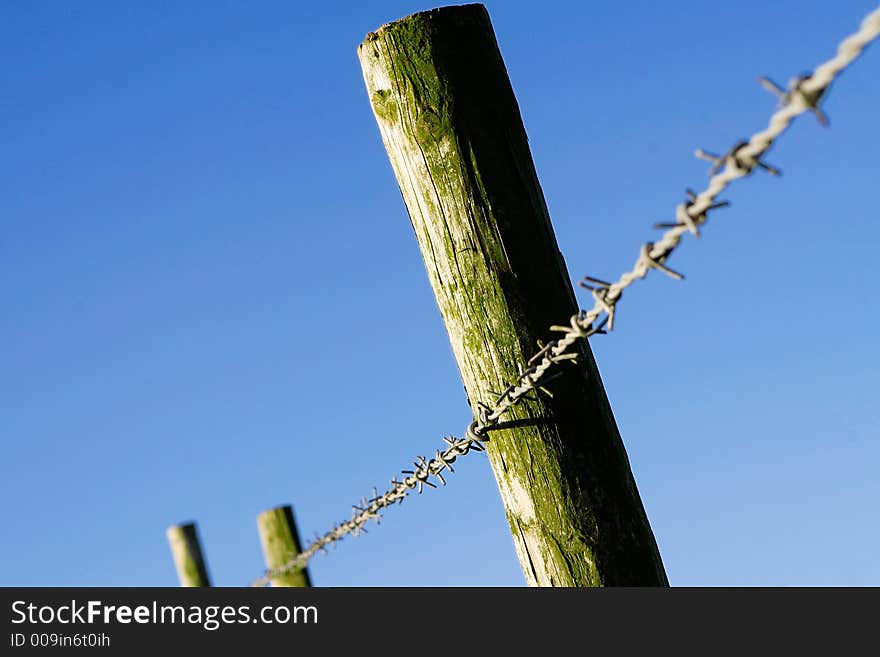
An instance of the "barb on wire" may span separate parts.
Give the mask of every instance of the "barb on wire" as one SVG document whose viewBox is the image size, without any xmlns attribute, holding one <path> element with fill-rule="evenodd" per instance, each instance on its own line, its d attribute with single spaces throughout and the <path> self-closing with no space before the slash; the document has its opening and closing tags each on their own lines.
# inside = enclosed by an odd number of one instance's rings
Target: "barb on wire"
<svg viewBox="0 0 880 657">
<path fill-rule="evenodd" d="M 712 162 L 713 166 L 710 170 L 710 175 L 714 175 L 726 167 L 742 172 L 742 175 L 748 175 L 756 166 L 763 169 L 769 173 L 777 176 L 781 175 L 781 170 L 764 162 L 757 156 L 748 157 L 744 152 L 745 147 L 750 143 L 744 140 L 734 145 L 726 154 L 721 156 L 699 149 L 695 153 L 698 158 Z"/>
<path fill-rule="evenodd" d="M 374 488 L 372 497 L 363 499 L 357 504 L 353 505 L 351 519 L 334 526 L 324 535 L 316 537 L 304 551 L 280 567 L 269 570 L 251 585 L 258 587 L 267 585 L 273 578 L 302 568 L 319 551 L 325 552 L 328 545 L 337 543 L 350 534 L 357 536 L 366 531 L 364 525 L 371 519 L 378 522 L 380 518 L 380 511 L 396 503 L 400 504 L 412 489 L 417 489 L 420 494 L 424 485 L 435 487 L 430 477 L 435 477 L 445 486 L 445 481 L 442 475 L 443 470 L 454 472 L 452 465 L 458 457 L 466 455 L 472 451 L 484 451 L 485 447 L 478 441 L 450 436 L 444 438 L 448 448 L 437 451 L 431 460 L 419 455 L 415 461 L 413 470 L 402 471 L 405 476 L 399 481 L 396 477 L 391 479 L 391 487 L 380 496 Z"/>
<path fill-rule="evenodd" d="M 791 103 L 795 96 L 799 97 L 808 110 L 812 112 L 823 127 L 828 127 L 831 121 L 819 106 L 830 85 L 825 86 L 811 92 L 804 89 L 802 84 L 810 79 L 811 75 L 807 74 L 792 79 L 788 89 L 784 89 L 767 77 L 760 77 L 758 80 L 762 87 L 779 97 L 779 107 L 783 107 Z"/>
<path fill-rule="evenodd" d="M 654 223 L 653 228 L 672 228 L 680 226 L 684 226 L 688 231 L 696 237 L 700 236 L 699 229 L 699 225 L 707 220 L 707 212 L 713 210 L 731 205 L 728 201 L 717 201 L 713 203 L 700 213 L 694 213 L 691 209 L 696 201 L 697 195 L 692 189 L 687 189 L 686 193 L 688 197 L 688 201 L 677 206 L 676 213 L 676 221 L 672 223 Z"/>
<path fill-rule="evenodd" d="M 786 91 L 765 77 L 758 81 L 780 98 L 779 107 L 771 117 L 767 128 L 736 144 L 723 157 L 699 150 L 696 155 L 713 163 L 707 188 L 698 194 L 688 189 L 688 200 L 676 207 L 675 222 L 654 225 L 666 229 L 660 239 L 643 245 L 633 268 L 613 283 L 587 276 L 580 284 L 591 292 L 594 300 L 592 309 L 579 311 L 570 318 L 568 325 L 551 327 L 551 331 L 564 333 L 561 337 L 539 346 L 539 352 L 529 360 L 516 381 L 499 394 L 491 405 L 480 402 L 476 404 L 474 421 L 469 425 L 463 438 L 445 437 L 446 449 L 436 451 L 434 458 L 417 457 L 412 470 L 403 471 L 401 480 L 392 477 L 390 489 L 380 495 L 376 492 L 353 507 L 351 519 L 335 526 L 317 538 L 301 553 L 281 567 L 266 571 L 252 586 L 264 586 L 275 577 L 303 567 L 318 552 L 352 534 L 359 535 L 369 520 L 379 520 L 381 510 L 401 501 L 415 488 L 421 493 L 425 485 L 435 487 L 432 476 L 445 485 L 442 472 L 446 470 L 453 472 L 452 463 L 473 451 L 484 451 L 489 432 L 515 425 L 517 421 L 502 423 L 501 418 L 505 412 L 534 392 L 546 391 L 544 385 L 562 373 L 557 369 L 577 358 L 577 351 L 571 349 L 582 340 L 613 329 L 616 307 L 625 289 L 654 269 L 680 280 L 681 274 L 668 268 L 665 263 L 678 246 L 685 232 L 699 237 L 699 227 L 707 222 L 711 210 L 727 206 L 728 202 L 715 200 L 734 180 L 747 176 L 757 167 L 777 176 L 781 172 L 761 159 L 798 115 L 810 110 L 824 126 L 830 123 L 819 105 L 836 76 L 858 57 L 867 45 L 880 35 L 880 6 L 864 18 L 858 31 L 839 44 L 836 56 L 814 69 L 813 73 L 795 78 Z"/>
</svg>

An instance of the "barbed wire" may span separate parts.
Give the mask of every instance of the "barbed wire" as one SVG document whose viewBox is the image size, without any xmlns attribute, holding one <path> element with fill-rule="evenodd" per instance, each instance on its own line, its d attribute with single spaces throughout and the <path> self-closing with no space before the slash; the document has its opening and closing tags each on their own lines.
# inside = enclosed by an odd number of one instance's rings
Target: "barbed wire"
<svg viewBox="0 0 880 657">
<path fill-rule="evenodd" d="M 820 65 L 811 74 L 793 78 L 786 90 L 767 78 L 759 78 L 759 84 L 779 97 L 779 107 L 771 117 L 767 128 L 736 144 L 721 156 L 698 149 L 695 156 L 713 163 L 707 188 L 699 193 L 687 189 L 687 199 L 676 207 L 674 223 L 657 223 L 654 227 L 667 229 L 657 241 L 643 244 L 633 268 L 612 282 L 586 276 L 579 284 L 591 292 L 595 303 L 590 310 L 581 310 L 570 317 L 568 325 L 552 326 L 551 331 L 563 333 L 562 337 L 542 345 L 520 373 L 518 380 L 498 394 L 492 404 L 477 402 L 474 417 L 463 438 L 445 437 L 446 449 L 436 451 L 434 458 L 417 457 L 411 470 L 403 470 L 400 476 L 391 479 L 391 487 L 380 495 L 377 490 L 353 506 L 351 519 L 335 525 L 326 533 L 316 537 L 305 550 L 280 567 L 268 570 L 250 586 L 264 586 L 276 577 L 304 567 L 313 556 L 350 534 L 358 537 L 370 520 L 380 521 L 380 510 L 401 502 L 415 488 L 420 494 L 425 486 L 436 488 L 433 477 L 445 486 L 444 471 L 454 472 L 452 463 L 471 452 L 482 452 L 489 432 L 522 425 L 523 421 L 501 422 L 503 414 L 534 391 L 541 391 L 546 384 L 564 372 L 554 371 L 577 358 L 578 354 L 570 351 L 579 341 L 613 329 L 616 309 L 624 290 L 654 269 L 679 280 L 684 277 L 664 264 L 687 233 L 699 238 L 699 228 L 708 221 L 709 212 L 730 204 L 716 199 L 734 180 L 748 176 L 757 168 L 778 176 L 779 169 L 763 161 L 763 157 L 798 115 L 810 110 L 823 126 L 830 121 L 819 106 L 832 82 L 880 33 L 880 10 L 880 6 L 864 18 L 858 31 L 839 44 L 836 56 Z"/>
</svg>

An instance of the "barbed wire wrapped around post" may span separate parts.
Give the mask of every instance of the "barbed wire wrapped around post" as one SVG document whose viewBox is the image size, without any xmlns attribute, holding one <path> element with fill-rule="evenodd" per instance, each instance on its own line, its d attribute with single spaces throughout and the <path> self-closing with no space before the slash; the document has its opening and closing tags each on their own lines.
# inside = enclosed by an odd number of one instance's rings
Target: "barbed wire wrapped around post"
<svg viewBox="0 0 880 657">
<path fill-rule="evenodd" d="M 699 227 L 707 222 L 711 211 L 729 205 L 716 199 L 734 180 L 748 176 L 757 168 L 778 176 L 780 171 L 762 159 L 797 116 L 810 110 L 824 126 L 829 121 L 819 106 L 834 79 L 858 57 L 868 44 L 880 36 L 880 6 L 864 18 L 858 31 L 840 43 L 835 57 L 818 66 L 811 74 L 794 78 L 786 90 L 767 78 L 759 78 L 760 84 L 779 97 L 779 107 L 771 117 L 767 128 L 736 144 L 723 155 L 715 155 L 699 149 L 696 155 L 713 163 L 707 188 L 698 194 L 688 189 L 688 198 L 675 209 L 675 222 L 654 224 L 666 229 L 659 240 L 643 244 L 633 267 L 612 283 L 588 276 L 580 284 L 593 295 L 593 307 L 573 314 L 565 325 L 551 327 L 551 331 L 562 333 L 561 337 L 541 346 L 521 372 L 517 381 L 498 394 L 491 404 L 475 403 L 475 418 L 468 427 L 463 438 L 445 437 L 447 448 L 435 452 L 434 458 L 417 457 L 412 470 L 402 470 L 401 479 L 392 478 L 390 488 L 380 495 L 374 488 L 373 495 L 353 506 L 351 519 L 336 525 L 313 541 L 303 552 L 281 567 L 268 571 L 250 586 L 265 586 L 271 579 L 302 567 L 318 552 L 349 535 L 359 535 L 370 520 L 379 521 L 381 510 L 401 501 L 415 488 L 420 494 L 425 486 L 436 487 L 432 477 L 445 486 L 444 470 L 453 472 L 452 463 L 473 451 L 484 451 L 489 432 L 513 426 L 518 422 L 501 422 L 502 415 L 532 392 L 541 392 L 546 384 L 561 373 L 558 369 L 578 356 L 571 349 L 582 340 L 613 329 L 617 304 L 626 288 L 655 269 L 679 280 L 682 275 L 665 265 L 687 232 L 699 237 Z"/>
</svg>

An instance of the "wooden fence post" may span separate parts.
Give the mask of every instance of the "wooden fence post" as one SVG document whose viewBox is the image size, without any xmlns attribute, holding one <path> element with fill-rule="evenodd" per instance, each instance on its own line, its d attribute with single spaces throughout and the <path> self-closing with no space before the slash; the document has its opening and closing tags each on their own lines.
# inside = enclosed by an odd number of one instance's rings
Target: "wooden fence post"
<svg viewBox="0 0 880 657">
<path fill-rule="evenodd" d="M 291 506 L 287 505 L 273 508 L 258 514 L 257 523 L 267 568 L 272 569 L 281 567 L 301 552 L 301 546 Z M 271 579 L 272 587 L 310 587 L 311 583 L 307 568 L 300 569 Z"/>
<path fill-rule="evenodd" d="M 520 115 L 486 9 L 481 5 L 467 5 L 422 12 L 379 28 L 357 49 L 371 104 L 409 214 L 470 402 L 489 401 L 518 376 L 517 368 L 537 351 L 536 341 L 550 339 L 549 326 L 565 322 L 577 309 L 571 284 L 553 232 Z M 579 364 L 551 386 L 553 396 L 520 403 L 505 419 L 536 420 L 535 426 L 493 432 L 487 449 L 527 582 L 531 585 L 580 586 L 611 585 L 668 585 L 665 571 L 589 346 L 584 343 Z"/>
<path fill-rule="evenodd" d="M 167 537 L 175 564 L 181 587 L 207 587 L 211 586 L 195 523 L 187 523 L 169 527 L 166 532 Z"/>
</svg>

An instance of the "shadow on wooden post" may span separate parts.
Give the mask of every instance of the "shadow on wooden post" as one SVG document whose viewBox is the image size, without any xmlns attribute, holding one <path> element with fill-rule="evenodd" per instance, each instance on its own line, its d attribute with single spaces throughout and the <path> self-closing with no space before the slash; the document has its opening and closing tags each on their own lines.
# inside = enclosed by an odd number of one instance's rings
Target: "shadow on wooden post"
<svg viewBox="0 0 880 657">
<path fill-rule="evenodd" d="M 257 523 L 261 542 L 267 568 L 271 570 L 283 566 L 301 552 L 301 545 L 291 506 L 283 505 L 260 513 L 257 519 Z M 307 568 L 303 568 L 271 579 L 272 587 L 310 587 L 311 583 Z"/>
<path fill-rule="evenodd" d="M 195 522 L 168 527 L 166 534 L 174 561 L 181 587 L 211 587 L 206 565 L 198 536 Z"/>
<path fill-rule="evenodd" d="M 408 211 L 471 405 L 491 401 L 519 375 L 518 367 L 537 352 L 536 341 L 554 338 L 548 327 L 565 322 L 578 310 L 569 276 L 557 244 L 516 101 L 485 6 L 463 5 L 422 12 L 384 26 L 367 36 L 358 52 L 371 105 Z M 544 395 L 521 403 L 507 412 L 503 420 L 524 420 L 534 425 L 491 432 L 487 449 L 527 583 L 543 586 L 667 585 L 667 577 L 588 343 L 582 343 L 578 363 L 552 384 L 552 398 Z M 587 161 L 585 167 L 603 165 Z"/>
</svg>

